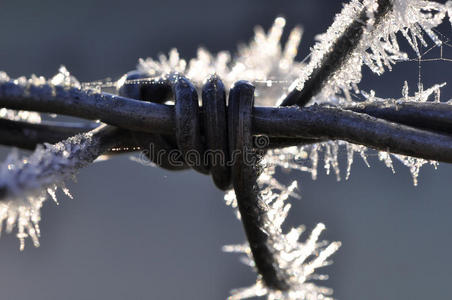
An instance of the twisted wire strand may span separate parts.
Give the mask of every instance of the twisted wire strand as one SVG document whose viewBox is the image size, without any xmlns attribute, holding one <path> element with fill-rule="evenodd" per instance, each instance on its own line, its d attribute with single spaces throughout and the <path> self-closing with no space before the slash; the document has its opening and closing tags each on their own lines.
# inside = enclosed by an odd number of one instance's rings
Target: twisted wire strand
<svg viewBox="0 0 452 300">
<path fill-rule="evenodd" d="M 222 82 L 218 76 L 212 75 L 206 82 L 202 90 L 203 123 L 203 127 L 207 148 L 211 155 L 206 156 L 208 159 L 208 163 L 212 177 L 217 187 L 223 190 L 230 188 L 231 184 L 231 170 L 225 165 L 225 160 L 230 157 L 229 148 L 229 144 L 227 132 L 228 126 L 225 88 Z"/>
<path fill-rule="evenodd" d="M 148 74 L 136 71 L 132 71 L 124 75 L 120 81 L 123 81 L 119 89 L 119 95 L 137 100 L 143 102 L 147 102 L 161 104 L 173 97 L 174 93 L 173 88 L 178 77 L 170 75 L 162 78 L 152 79 L 143 82 L 143 78 L 148 78 Z M 189 168 L 184 159 L 172 156 L 172 151 L 177 148 L 177 141 L 174 135 L 152 133 L 152 141 L 144 146 L 144 152 L 149 160 L 155 164 L 165 169 L 172 170 L 183 170 Z"/>
<path fill-rule="evenodd" d="M 270 233 L 264 232 L 263 228 L 268 221 L 267 210 L 263 202 L 259 197 L 259 187 L 257 182 L 259 175 L 259 158 L 263 154 L 256 150 L 252 142 L 252 111 L 254 103 L 254 87 L 247 82 L 240 81 L 231 89 L 229 97 L 229 108 L 228 117 L 229 139 L 231 152 L 237 154 L 232 169 L 232 173 L 233 185 L 242 222 L 254 260 L 256 269 L 261 276 L 267 287 L 277 290 L 286 290 L 291 289 L 287 279 L 287 274 L 279 267 L 271 247 L 268 242 Z"/>
<path fill-rule="evenodd" d="M 199 172 L 205 174 L 209 173 L 208 167 L 205 163 L 203 159 L 198 160 L 198 158 L 203 158 L 204 156 L 205 147 L 202 140 L 201 126 L 200 121 L 201 117 L 199 111 L 198 96 L 195 87 L 191 84 L 189 80 L 183 77 L 178 77 L 172 85 L 175 101 L 175 134 L 178 148 L 182 151 L 182 155 L 190 166 Z"/>
</svg>

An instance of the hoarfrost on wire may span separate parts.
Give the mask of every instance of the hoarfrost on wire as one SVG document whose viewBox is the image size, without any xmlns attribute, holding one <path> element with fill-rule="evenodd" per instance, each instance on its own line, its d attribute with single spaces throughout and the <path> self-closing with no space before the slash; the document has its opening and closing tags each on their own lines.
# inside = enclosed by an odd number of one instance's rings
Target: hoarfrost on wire
<svg viewBox="0 0 452 300">
<path fill-rule="evenodd" d="M 359 92 L 357 85 L 362 80 L 362 66 L 366 64 L 375 74 L 382 75 L 386 69 L 391 70 L 394 64 L 408 59 L 408 55 L 400 47 L 396 34 L 400 33 L 408 42 L 419 58 L 422 45 L 426 48 L 428 44 L 424 36 L 424 31 L 436 45 L 441 45 L 441 40 L 432 29 L 441 24 L 447 13 L 447 7 L 451 4 L 440 4 L 432 1 L 418 0 L 391 0 L 392 7 L 378 23 L 373 16 L 378 9 L 378 3 L 374 0 L 367 0 L 363 1 L 353 0 L 346 4 L 341 12 L 336 16 L 335 20 L 325 33 L 318 36 L 318 41 L 311 50 L 309 64 L 301 70 L 300 76 L 291 87 L 301 90 L 312 71 L 320 65 L 323 59 L 331 50 L 334 43 L 344 32 L 351 23 L 359 18 L 360 12 L 365 9 L 369 18 L 359 43 L 355 49 L 348 56 L 342 66 L 330 79 L 314 100 L 319 102 L 330 101 L 333 96 L 342 91 L 349 100 L 349 91 Z"/>
<path fill-rule="evenodd" d="M 256 105 L 270 106 L 275 105 L 275 99 L 279 98 L 284 88 L 289 86 L 299 75 L 300 70 L 304 67 L 304 63 L 295 61 L 297 51 L 302 35 L 302 29 L 298 26 L 293 28 L 284 47 L 281 44 L 281 39 L 286 22 L 284 18 L 278 17 L 267 34 L 260 26 L 255 28 L 255 35 L 249 45 L 240 45 L 237 54 L 233 56 L 229 52 L 224 51 L 214 55 L 203 48 L 199 49 L 196 57 L 187 62 L 181 58 L 177 50 L 173 48 L 167 56 L 161 54 L 157 60 L 150 58 L 139 60 L 137 70 L 149 75 L 150 78 L 163 76 L 173 73 L 180 73 L 186 75 L 199 89 L 208 76 L 215 73 L 221 78 L 228 89 L 238 80 L 246 80 L 256 84 Z"/>
<path fill-rule="evenodd" d="M 74 178 L 77 170 L 91 163 L 97 156 L 95 152 L 97 140 L 92 138 L 91 133 L 83 133 L 53 145 L 47 144 L 38 147 L 30 156 L 21 158 L 17 151 L 13 151 L 0 166 L 0 193 L 2 197 L 0 204 L 0 234 L 4 223 L 6 223 L 6 232 L 11 232 L 16 225 L 20 242 L 20 249 L 23 250 L 25 238 L 30 237 L 36 247 L 39 246 L 40 229 L 39 231 L 40 210 L 44 201 L 50 197 L 58 204 L 56 192 L 59 187 L 68 197 L 73 198 L 65 185 L 66 180 Z"/>
<path fill-rule="evenodd" d="M 374 91 L 361 91 L 358 86 L 362 78 L 362 69 L 364 65 L 380 76 L 398 62 L 408 60 L 408 55 L 399 47 L 398 38 L 403 36 L 420 59 L 421 48 L 426 46 L 429 39 L 438 46 L 442 43 L 434 30 L 447 15 L 452 21 L 452 1 L 443 4 L 422 0 L 391 0 L 391 8 L 378 23 L 373 15 L 378 9 L 378 0 L 351 0 L 336 17 L 331 27 L 317 38 L 317 42 L 312 48 L 307 63 L 295 60 L 302 33 L 301 27 L 294 27 L 283 47 L 280 43 L 286 21 L 279 16 L 267 34 L 260 26 L 255 29 L 255 35 L 250 44 L 240 46 L 236 56 L 224 51 L 214 55 L 202 48 L 198 50 L 197 56 L 189 61 L 182 59 L 176 49 L 171 50 L 168 56 L 160 55 L 157 60 L 149 58 L 139 60 L 137 70 L 147 75 L 150 79 L 176 73 L 180 73 L 191 79 L 198 88 L 209 75 L 216 73 L 224 82 L 228 89 L 236 80 L 247 80 L 256 84 L 256 105 L 276 106 L 291 89 L 301 89 L 313 70 L 319 66 L 336 41 L 353 21 L 357 20 L 364 9 L 367 18 L 362 36 L 357 46 L 347 57 L 343 66 L 330 77 L 328 82 L 314 98 L 313 103 L 330 103 L 335 104 L 352 101 L 351 94 L 360 94 L 368 101 L 429 101 L 440 101 L 440 90 L 444 83 L 425 89 L 420 83 L 416 92 L 410 95 L 407 82 L 402 88 L 402 96 L 397 99 L 384 99 L 377 97 Z M 281 228 L 291 205 L 286 202 L 290 196 L 295 196 L 296 182 L 288 186 L 279 183 L 274 177 L 275 168 L 292 169 L 310 173 L 313 179 L 317 178 L 320 157 L 323 151 L 324 168 L 328 175 L 332 171 L 339 181 L 341 177 L 338 156 L 341 148 L 345 149 L 347 162 L 345 179 L 349 178 L 355 152 L 367 163 L 367 148 L 342 141 L 331 141 L 302 147 L 291 147 L 268 151 L 262 162 L 268 166 L 258 179 L 261 187 L 260 199 L 267 208 L 268 221 L 261 230 L 268 233 L 270 245 L 280 268 L 288 274 L 291 290 L 284 292 L 268 289 L 260 278 L 251 287 L 233 291 L 230 299 L 241 299 L 257 296 L 265 296 L 269 299 L 330 299 L 331 290 L 314 284 L 311 280 L 327 279 L 325 275 L 315 275 L 316 269 L 328 265 L 330 256 L 340 248 L 340 243 L 320 241 L 319 237 L 325 226 L 319 223 L 305 240 L 299 240 L 306 228 L 301 226 L 284 233 Z M 74 175 L 76 170 L 92 161 L 94 157 L 87 151 L 95 142 L 86 133 L 53 145 L 40 146 L 29 158 L 20 158 L 14 151 L 0 167 L 0 227 L 4 222 L 8 233 L 16 226 L 22 250 L 25 237 L 31 237 L 34 245 L 38 246 L 40 211 L 42 204 L 49 196 L 56 201 L 55 192 L 59 186 L 70 196 L 63 182 Z M 116 82 L 103 84 L 78 82 L 63 66 L 57 75 L 49 80 L 36 76 L 10 79 L 5 72 L 0 72 L 0 82 L 13 81 L 22 85 L 42 85 L 70 87 L 99 91 L 102 86 L 117 86 L 124 83 L 125 77 Z M 416 186 L 420 167 L 428 163 L 437 166 L 435 162 L 379 151 L 378 159 L 394 172 L 393 158 L 408 166 Z M 0 109 L 0 117 L 39 123 L 40 114 Z M 244 262 L 254 268 L 249 246 L 245 245 L 225 246 L 224 251 L 245 253 Z M 235 194 L 231 190 L 225 194 L 226 203 L 236 208 Z"/>
<path fill-rule="evenodd" d="M 275 167 L 269 167 L 258 177 L 258 183 L 260 188 L 259 199 L 262 203 L 261 207 L 266 207 L 266 221 L 263 226 L 262 230 L 267 233 L 268 238 L 267 243 L 273 254 L 277 265 L 283 272 L 291 288 L 287 291 L 277 291 L 266 287 L 262 279 L 258 276 L 256 283 L 250 287 L 233 290 L 229 299 L 233 300 L 266 295 L 268 299 L 331 299 L 332 290 L 312 283 L 311 280 L 326 280 L 329 276 L 316 274 L 316 270 L 330 264 L 329 257 L 337 251 L 342 244 L 338 242 L 319 241 L 320 235 L 325 228 L 325 224 L 319 223 L 304 241 L 299 241 L 305 230 L 305 226 L 290 229 L 287 233 L 283 232 L 282 225 L 286 218 L 291 206 L 287 201 L 290 196 L 296 197 L 297 181 L 293 181 L 288 187 L 282 184 L 274 177 Z M 246 243 L 241 245 L 229 245 L 222 249 L 227 252 L 233 252 L 245 254 L 242 261 L 254 269 L 254 263 L 249 245 Z M 228 203 L 234 207 L 238 206 L 233 192 L 229 192 L 226 197 Z M 266 164 L 265 159 L 262 164 Z"/>
</svg>

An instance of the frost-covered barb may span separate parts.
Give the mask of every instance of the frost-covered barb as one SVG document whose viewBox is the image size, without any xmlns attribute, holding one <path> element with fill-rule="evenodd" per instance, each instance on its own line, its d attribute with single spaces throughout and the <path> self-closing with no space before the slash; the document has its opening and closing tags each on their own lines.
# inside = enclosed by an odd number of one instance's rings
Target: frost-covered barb
<svg viewBox="0 0 452 300">
<path fill-rule="evenodd" d="M 310 54 L 310 60 L 307 66 L 301 69 L 299 78 L 292 84 L 291 90 L 296 94 L 285 100 L 285 104 L 296 104 L 299 100 L 304 104 L 310 101 L 329 102 L 333 96 L 342 91 L 346 99 L 351 101 L 350 92 L 358 93 L 359 89 L 357 85 L 362 79 L 362 66 L 367 65 L 375 74 L 382 75 L 386 69 L 390 70 L 395 63 L 409 59 L 408 55 L 399 45 L 397 34 L 400 33 L 409 43 L 412 48 L 420 58 L 421 47 L 427 46 L 424 32 L 437 45 L 441 45 L 441 41 L 433 31 L 443 20 L 450 9 L 451 3 L 441 4 L 433 1 L 419 0 L 351 0 L 335 18 L 335 20 L 325 33 L 318 36 L 318 42 L 314 45 Z"/>
<path fill-rule="evenodd" d="M 72 198 L 64 183 L 67 179 L 72 179 L 79 169 L 91 163 L 112 145 L 108 138 L 113 129 L 109 126 L 104 125 L 99 128 L 87 133 L 77 135 L 68 139 L 52 145 L 48 144 L 40 146 L 28 157 L 20 157 L 16 151 L 12 152 L 0 166 L 0 233 L 4 222 L 6 226 L 6 232 L 10 232 L 17 226 L 17 236 L 20 241 L 20 249 L 23 250 L 25 238 L 30 237 L 36 247 L 39 246 L 40 229 L 39 231 L 40 211 L 44 201 L 50 197 L 57 203 L 56 192 L 59 187 L 68 196 Z"/>
</svg>

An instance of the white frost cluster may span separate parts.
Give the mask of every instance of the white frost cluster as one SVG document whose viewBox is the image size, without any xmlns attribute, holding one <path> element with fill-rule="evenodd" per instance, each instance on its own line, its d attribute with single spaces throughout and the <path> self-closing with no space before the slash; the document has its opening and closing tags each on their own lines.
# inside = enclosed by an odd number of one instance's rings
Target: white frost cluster
<svg viewBox="0 0 452 300">
<path fill-rule="evenodd" d="M 72 76 L 65 66 L 59 66 L 58 73 L 51 78 L 47 79 L 42 76 L 37 76 L 33 74 L 28 78 L 24 76 L 19 77 L 14 79 L 9 77 L 7 73 L 0 71 L 0 83 L 13 82 L 18 85 L 23 86 L 27 86 L 31 85 L 35 86 L 48 85 L 54 87 L 58 87 L 56 86 L 62 87 L 81 88 L 81 83 L 73 76 Z"/>
<path fill-rule="evenodd" d="M 43 203 L 49 196 L 58 204 L 56 192 L 59 187 L 67 196 L 72 197 L 65 185 L 65 181 L 73 178 L 78 170 L 93 161 L 97 156 L 95 151 L 97 140 L 93 139 L 91 133 L 83 133 L 52 145 L 46 144 L 38 147 L 30 156 L 20 158 L 17 151 L 13 151 L 0 166 L 0 193 L 2 200 L 0 204 L 0 234 L 4 223 L 6 223 L 6 231 L 10 232 L 17 225 L 17 236 L 20 240 L 20 249 L 23 250 L 25 238 L 31 237 L 35 246 L 39 246 L 39 234 L 40 209 Z"/>
<path fill-rule="evenodd" d="M 95 147 L 96 140 L 92 138 L 91 133 L 83 133 L 53 145 L 47 144 L 38 147 L 30 156 L 21 158 L 16 151 L 12 152 L 0 166 L 0 193 L 2 200 L 0 204 L 0 234 L 4 223 L 6 224 L 6 232 L 10 232 L 17 226 L 17 236 L 20 241 L 20 249 L 24 250 L 24 239 L 30 236 L 35 246 L 39 246 L 39 240 L 40 232 L 39 228 L 40 214 L 40 209 L 43 203 L 49 196 L 57 203 L 56 192 L 59 187 L 68 197 L 72 198 L 64 183 L 67 180 L 73 178 L 77 170 L 91 162 L 97 157 L 91 150 Z"/>
<path fill-rule="evenodd" d="M 240 45 L 237 55 L 231 55 L 227 50 L 214 55 L 202 48 L 198 49 L 197 57 L 192 59 L 188 62 L 180 57 L 177 49 L 172 49 L 168 56 L 161 54 L 157 61 L 151 58 L 140 59 L 137 69 L 142 72 L 148 73 L 150 77 L 158 77 L 175 72 L 183 74 L 199 87 L 208 76 L 215 73 L 221 78 L 228 90 L 237 80 L 246 80 L 256 84 L 256 104 L 270 106 L 275 104 L 275 100 L 281 96 L 281 92 L 296 79 L 304 64 L 295 61 L 302 34 L 301 27 L 296 27 L 292 30 L 284 47 L 281 46 L 281 38 L 285 24 L 285 18 L 277 17 L 270 31 L 266 34 L 261 27 L 256 27 L 254 37 L 249 45 Z"/>
</svg>

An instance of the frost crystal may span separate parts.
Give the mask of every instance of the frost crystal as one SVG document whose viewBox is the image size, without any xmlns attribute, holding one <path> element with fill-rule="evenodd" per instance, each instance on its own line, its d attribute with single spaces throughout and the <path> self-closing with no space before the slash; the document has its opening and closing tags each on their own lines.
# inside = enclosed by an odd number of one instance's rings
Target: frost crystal
<svg viewBox="0 0 452 300">
<path fill-rule="evenodd" d="M 80 88 L 81 86 L 80 82 L 73 76 L 68 71 L 65 66 L 61 66 L 58 73 L 50 80 L 50 83 L 55 86 L 71 87 Z"/>
<path fill-rule="evenodd" d="M 274 105 L 276 99 L 281 96 L 281 91 L 297 78 L 299 71 L 304 64 L 294 61 L 302 34 L 301 27 L 296 27 L 292 30 L 284 47 L 280 43 L 285 23 L 285 18 L 278 17 L 267 35 L 261 27 L 256 27 L 254 37 L 249 45 L 241 45 L 237 54 L 233 56 L 228 52 L 224 51 L 214 55 L 201 47 L 198 51 L 197 57 L 192 59 L 188 63 L 183 59 L 181 59 L 176 49 L 171 50 L 168 56 L 160 55 L 158 61 L 151 58 L 140 59 L 137 69 L 148 74 L 152 77 L 164 76 L 171 73 L 181 73 L 188 77 L 195 84 L 199 87 L 209 75 L 216 73 L 222 80 L 227 88 L 231 87 L 237 80 L 247 80 L 256 84 L 257 104 L 262 105 Z"/>
<path fill-rule="evenodd" d="M 47 144 L 40 146 L 28 157 L 20 158 L 17 152 L 13 151 L 0 166 L 0 194 L 2 199 L 0 203 L 0 234 L 3 223 L 6 223 L 6 232 L 11 232 L 16 225 L 20 242 L 20 249 L 23 250 L 25 238 L 30 236 L 35 246 L 39 246 L 39 234 L 40 209 L 43 203 L 49 196 L 57 203 L 56 192 L 58 187 L 68 196 L 72 198 L 63 181 L 72 178 L 76 174 L 77 170 L 93 161 L 96 157 L 95 151 L 97 140 L 93 139 L 90 133 L 75 136 L 53 145 Z"/>
</svg>

